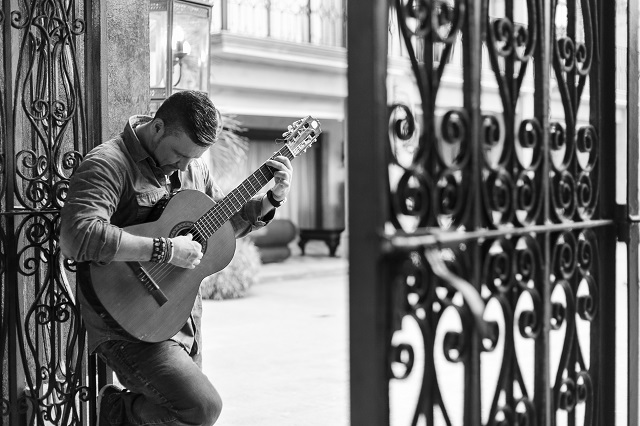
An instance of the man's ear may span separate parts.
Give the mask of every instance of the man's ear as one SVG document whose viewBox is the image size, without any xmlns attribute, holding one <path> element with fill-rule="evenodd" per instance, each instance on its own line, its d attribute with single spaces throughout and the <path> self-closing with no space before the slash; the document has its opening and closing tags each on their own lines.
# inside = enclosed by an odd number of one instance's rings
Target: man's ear
<svg viewBox="0 0 640 426">
<path fill-rule="evenodd" d="M 151 128 L 154 135 L 159 134 L 161 134 L 164 130 L 165 126 L 164 121 L 160 118 L 154 118 L 152 124 Z"/>
</svg>

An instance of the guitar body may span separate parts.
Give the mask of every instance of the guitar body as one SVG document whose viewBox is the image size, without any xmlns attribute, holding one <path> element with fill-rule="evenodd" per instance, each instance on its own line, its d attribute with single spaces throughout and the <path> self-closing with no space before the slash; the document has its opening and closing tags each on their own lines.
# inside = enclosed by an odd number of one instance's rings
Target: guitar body
<svg viewBox="0 0 640 426">
<path fill-rule="evenodd" d="M 200 264 L 194 269 L 184 269 L 168 264 L 158 264 L 150 262 L 112 262 L 107 265 L 91 264 L 88 271 L 90 284 L 96 299 L 113 320 L 126 332 L 135 338 L 147 342 L 159 342 L 169 339 L 181 329 L 189 317 L 202 280 L 226 267 L 234 256 L 236 243 L 234 230 L 229 220 L 254 195 L 274 177 L 274 170 L 265 163 L 261 167 L 216 204 L 206 194 L 193 190 L 182 190 L 170 199 L 158 220 L 124 228 L 130 234 L 152 238 L 194 234 L 194 239 L 202 243 L 203 257 Z M 319 121 L 308 116 L 293 123 L 283 135 L 285 145 L 271 157 L 284 156 L 291 160 L 305 151 L 315 142 L 322 131 Z M 86 277 L 87 272 L 84 267 L 78 271 Z"/>
<path fill-rule="evenodd" d="M 90 269 L 91 284 L 96 295 L 102 305 L 115 321 L 130 335 L 144 342 L 159 342 L 169 339 L 179 331 L 188 319 L 202 280 L 226 267 L 234 256 L 236 243 L 234 230 L 229 220 L 209 237 L 203 247 L 203 257 L 200 264 L 194 269 L 186 269 L 167 264 L 159 264 L 148 262 L 139 263 L 151 276 L 166 296 L 168 300 L 162 305 L 153 297 L 127 262 L 112 262 L 106 265 L 91 264 Z M 172 197 L 167 204 L 160 218 L 156 221 L 123 228 L 126 232 L 139 236 L 152 237 L 173 237 L 187 233 L 193 223 L 213 207 L 214 203 L 208 196 L 196 190 L 182 190 Z"/>
</svg>

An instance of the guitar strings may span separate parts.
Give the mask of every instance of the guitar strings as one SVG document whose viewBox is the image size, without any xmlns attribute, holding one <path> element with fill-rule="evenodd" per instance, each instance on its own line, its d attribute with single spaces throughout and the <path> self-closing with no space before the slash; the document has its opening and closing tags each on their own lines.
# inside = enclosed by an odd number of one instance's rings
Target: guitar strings
<svg viewBox="0 0 640 426">
<path fill-rule="evenodd" d="M 198 220 L 193 223 L 189 231 L 195 241 L 199 242 L 204 248 L 207 239 L 206 235 L 211 235 L 224 224 L 217 218 L 226 216 L 230 217 L 235 212 L 224 203 L 222 202 L 216 204 L 211 210 Z M 175 265 L 163 263 L 165 264 L 157 264 L 150 268 L 149 274 L 158 274 L 157 277 L 153 277 L 156 282 L 160 282 L 170 274 L 175 267 Z M 228 197 L 232 197 L 239 205 L 241 200 L 238 197 L 237 191 L 235 189 L 228 194 Z M 248 182 L 254 192 L 257 188 L 250 182 L 249 177 Z M 263 175 L 263 179 L 267 177 L 262 170 L 258 170 Z M 260 182 L 255 183 L 261 187 Z M 245 199 L 242 204 L 247 201 Z"/>
<path fill-rule="evenodd" d="M 230 208 L 226 208 L 227 212 L 224 211 L 226 206 L 225 203 L 217 203 L 213 210 L 204 215 L 201 219 L 193 223 L 192 227 L 188 230 L 194 236 L 194 240 L 199 242 L 203 247 L 206 241 L 204 237 L 208 232 L 209 236 L 223 224 L 217 219 L 221 214 L 211 214 L 221 210 L 231 216 L 233 212 Z M 251 188 L 252 192 L 256 192 L 264 186 L 257 178 L 256 173 L 260 173 L 263 179 L 271 178 L 270 174 L 266 174 L 262 169 L 269 166 L 263 165 L 241 185 L 227 195 L 235 199 L 236 203 L 241 202 L 238 198 L 237 190 L 243 189 L 246 193 L 247 189 L 241 188 L 249 184 Z M 163 263 L 154 265 L 149 269 L 148 274 L 153 278 L 156 283 L 162 282 L 174 269 L 175 265 Z M 204 225 L 206 233 L 198 229 L 199 224 L 202 229 Z M 251 180 L 252 176 L 256 181 L 256 187 Z M 280 154 L 287 154 L 283 152 L 276 152 L 274 156 Z"/>
<path fill-rule="evenodd" d="M 163 281 L 176 267 L 175 265 L 168 263 L 164 263 L 160 264 L 156 264 L 151 267 L 148 272 L 149 275 L 156 275 L 152 277 L 157 284 Z M 203 247 L 206 242 L 204 235 L 205 233 L 198 229 L 199 223 L 196 221 L 189 230 L 189 233 L 193 236 L 193 240 L 200 243 Z M 210 231 L 214 228 L 207 228 L 204 230 Z M 202 223 L 200 226 L 202 227 Z"/>
<path fill-rule="evenodd" d="M 207 218 L 214 210 L 224 210 L 224 203 L 219 203 L 215 205 L 216 206 L 201 218 L 193 223 L 189 231 L 193 236 L 193 240 L 198 242 L 204 247 L 207 240 L 206 235 L 212 235 L 215 231 L 221 227 L 223 223 L 221 223 L 213 217 Z M 177 266 L 167 263 L 153 265 L 149 270 L 148 274 L 157 284 L 163 281 Z M 257 182 L 258 188 L 254 187 L 250 177 L 255 177 L 256 173 L 261 172 L 263 179 L 268 177 L 262 170 L 263 167 L 269 167 L 264 163 L 260 168 L 242 184 L 231 192 L 229 195 L 234 197 L 237 203 L 239 201 L 236 195 L 236 190 L 248 183 L 251 185 L 252 190 L 256 192 L 264 186 Z M 296 156 L 286 144 L 281 151 L 276 152 L 272 158 L 278 155 L 284 155 L 291 160 Z M 206 233 L 198 230 L 198 226 L 202 227 L 204 224 Z M 317 134 L 310 138 L 304 138 L 313 140 L 317 139 Z M 214 222 L 210 224 L 215 226 L 209 228 L 209 222 Z M 288 152 L 282 152 L 286 146 Z M 230 217 L 233 212 L 229 209 Z M 204 222 L 199 224 L 203 218 Z"/>
</svg>

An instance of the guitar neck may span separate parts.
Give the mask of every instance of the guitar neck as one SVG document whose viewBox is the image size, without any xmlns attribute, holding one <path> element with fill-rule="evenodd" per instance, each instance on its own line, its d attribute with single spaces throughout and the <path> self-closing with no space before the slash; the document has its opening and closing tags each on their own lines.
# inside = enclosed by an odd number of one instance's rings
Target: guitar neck
<svg viewBox="0 0 640 426">
<path fill-rule="evenodd" d="M 207 239 L 214 233 L 235 214 L 255 195 L 274 177 L 274 169 L 266 165 L 266 161 L 245 180 L 221 200 L 214 205 L 211 209 L 195 222 L 193 227 Z M 286 144 L 280 150 L 274 153 L 270 159 L 280 156 L 284 156 L 293 161 L 294 155 Z"/>
</svg>

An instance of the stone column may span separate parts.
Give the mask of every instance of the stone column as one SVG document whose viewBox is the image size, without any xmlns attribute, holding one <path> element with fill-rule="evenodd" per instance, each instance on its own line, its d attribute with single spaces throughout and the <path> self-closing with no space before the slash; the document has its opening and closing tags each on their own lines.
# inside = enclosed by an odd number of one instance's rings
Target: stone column
<svg viewBox="0 0 640 426">
<path fill-rule="evenodd" d="M 118 134 L 122 131 L 127 120 L 131 115 L 148 113 L 150 100 L 149 78 L 150 68 L 149 45 L 149 1 L 145 0 L 133 2 L 129 0 L 106 0 L 106 36 L 102 58 L 106 61 L 106 65 L 103 69 L 106 73 L 106 93 L 103 93 L 104 100 L 103 106 L 107 108 L 102 112 L 103 122 L 103 137 L 106 139 Z"/>
</svg>

